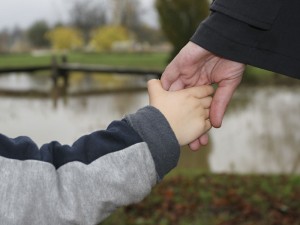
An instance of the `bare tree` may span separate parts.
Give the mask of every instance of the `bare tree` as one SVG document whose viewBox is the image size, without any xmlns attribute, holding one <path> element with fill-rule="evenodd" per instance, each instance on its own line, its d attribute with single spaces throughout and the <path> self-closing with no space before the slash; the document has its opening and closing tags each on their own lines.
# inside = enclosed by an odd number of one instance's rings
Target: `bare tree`
<svg viewBox="0 0 300 225">
<path fill-rule="evenodd" d="M 112 23 L 116 25 L 121 25 L 129 29 L 129 30 L 136 31 L 141 25 L 140 10 L 140 6 L 139 1 L 135 0 L 113 0 L 113 14 Z"/>
<path fill-rule="evenodd" d="M 9 41 L 10 37 L 9 37 L 10 35 L 7 29 L 5 29 L 1 31 L 0 34 L 0 51 L 1 53 L 6 52 L 8 52 Z"/>
<path fill-rule="evenodd" d="M 105 5 L 98 2 L 89 1 L 83 0 L 76 0 L 70 10 L 71 24 L 82 31 L 84 35 L 84 39 L 85 43 L 87 43 L 89 39 L 91 30 L 97 27 L 105 25 L 107 21 L 106 19 L 106 15 L 105 10 L 106 9 Z"/>
<path fill-rule="evenodd" d="M 158 38 L 159 39 L 163 39 L 162 35 L 161 35 L 157 29 L 152 28 L 144 23 L 141 18 L 142 16 L 143 10 L 140 4 L 140 0 L 114 0 L 112 1 L 112 5 L 113 11 L 112 24 L 116 25 L 120 25 L 125 27 L 133 33 L 134 33 L 137 40 L 142 42 L 147 41 L 151 43 L 156 42 Z"/>
</svg>

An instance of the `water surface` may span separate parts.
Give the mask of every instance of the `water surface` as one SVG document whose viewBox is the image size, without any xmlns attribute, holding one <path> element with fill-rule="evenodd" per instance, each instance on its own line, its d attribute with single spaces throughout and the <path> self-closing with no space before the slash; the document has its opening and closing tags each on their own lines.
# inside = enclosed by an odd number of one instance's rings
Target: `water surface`
<svg viewBox="0 0 300 225">
<path fill-rule="evenodd" d="M 181 167 L 202 167 L 214 172 L 257 173 L 300 173 L 300 122 L 299 118 L 300 112 L 300 87 L 267 86 L 269 87 L 247 87 L 239 88 L 234 97 L 224 119 L 221 129 L 212 129 L 210 133 L 210 147 L 201 153 L 193 153 L 186 150 L 182 151 Z M 51 97 L 22 97 L 0 96 L 0 115 L 1 133 L 11 137 L 25 135 L 30 137 L 40 146 L 45 143 L 55 140 L 65 144 L 71 144 L 82 135 L 101 129 L 105 129 L 111 121 L 122 118 L 126 114 L 131 113 L 148 104 L 147 90 L 131 92 L 112 92 L 104 94 L 77 96 L 70 96 L 65 99 L 59 99 L 55 108 Z M 51 91 L 52 85 L 48 78 L 37 76 L 29 76 L 25 74 L 0 77 L 0 89 L 20 90 L 24 91 L 33 89 L 45 91 Z M 71 83 L 69 92 L 73 93 L 98 88 L 103 86 L 107 78 L 96 78 L 83 76 L 75 79 Z M 124 77 L 116 82 L 108 82 L 110 88 L 114 88 L 116 83 L 120 86 L 124 85 L 146 87 L 145 79 L 128 78 Z"/>
</svg>

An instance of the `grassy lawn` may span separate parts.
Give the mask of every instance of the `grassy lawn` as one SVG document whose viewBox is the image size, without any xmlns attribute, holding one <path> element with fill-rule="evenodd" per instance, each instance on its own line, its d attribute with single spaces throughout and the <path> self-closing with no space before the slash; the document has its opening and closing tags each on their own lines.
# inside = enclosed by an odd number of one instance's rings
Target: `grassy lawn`
<svg viewBox="0 0 300 225">
<path fill-rule="evenodd" d="M 95 64 L 108 65 L 115 66 L 141 68 L 158 69 L 162 69 L 165 67 L 168 56 L 168 53 L 78 53 L 74 52 L 67 55 L 68 61 L 72 63 Z M 0 68 L 7 67 L 29 66 L 44 65 L 49 65 L 51 62 L 51 55 L 37 56 L 33 56 L 29 54 L 2 54 L 0 57 Z"/>
<path fill-rule="evenodd" d="M 168 53 L 92 53 L 72 52 L 67 54 L 68 62 L 73 63 L 91 64 L 111 66 L 122 67 L 139 68 L 159 70 L 163 70 L 167 64 Z M 299 80 L 292 79 L 286 76 L 276 74 L 272 72 L 264 70 L 249 66 L 247 66 L 246 70 L 243 77 L 243 84 L 257 85 L 276 84 L 299 84 L 300 82 Z M 51 54 L 47 55 L 39 56 L 34 56 L 30 54 L 0 54 L 0 68 L 7 67 L 34 66 L 47 65 L 51 64 Z"/>
<path fill-rule="evenodd" d="M 48 65 L 51 61 L 51 56 L 46 56 L 34 57 L 29 54 L 0 54 L 0 68 L 7 67 L 29 66 Z"/>
<path fill-rule="evenodd" d="M 98 64 L 116 66 L 136 67 L 143 68 L 148 68 L 163 69 L 166 65 L 168 54 L 166 53 L 112 53 L 92 54 L 75 53 L 70 55 L 69 60 L 71 62 L 77 62 L 89 64 Z"/>
</svg>

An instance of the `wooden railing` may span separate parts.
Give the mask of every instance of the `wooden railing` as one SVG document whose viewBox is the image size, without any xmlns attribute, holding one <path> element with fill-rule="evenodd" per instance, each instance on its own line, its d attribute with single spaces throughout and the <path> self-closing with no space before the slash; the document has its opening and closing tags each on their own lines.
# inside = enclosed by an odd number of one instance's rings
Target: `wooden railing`
<svg viewBox="0 0 300 225">
<path fill-rule="evenodd" d="M 53 83 L 54 87 L 56 87 L 59 79 L 63 79 L 64 86 L 68 86 L 70 76 L 71 72 L 83 72 L 89 74 L 95 73 L 100 75 L 103 74 L 131 75 L 140 76 L 148 76 L 150 75 L 154 77 L 160 78 L 162 71 L 136 68 L 121 67 L 117 67 L 98 65 L 93 65 L 73 63 L 67 63 L 67 59 L 64 55 L 61 59 L 61 63 L 58 63 L 57 57 L 53 57 L 50 65 L 36 66 L 9 67 L 4 67 L 0 68 L 0 76 L 5 74 L 12 73 L 31 73 L 39 71 L 51 71 L 51 76 Z"/>
</svg>

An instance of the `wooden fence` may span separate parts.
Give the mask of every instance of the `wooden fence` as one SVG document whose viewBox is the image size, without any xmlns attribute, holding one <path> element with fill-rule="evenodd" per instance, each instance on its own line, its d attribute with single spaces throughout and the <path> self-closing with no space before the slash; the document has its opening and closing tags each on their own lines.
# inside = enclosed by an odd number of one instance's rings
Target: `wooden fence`
<svg viewBox="0 0 300 225">
<path fill-rule="evenodd" d="M 150 76 L 160 78 L 162 71 L 156 70 L 150 70 L 134 68 L 118 67 L 107 66 L 99 65 L 90 65 L 74 63 L 68 63 L 67 59 L 64 55 L 58 63 L 57 57 L 53 57 L 51 64 L 42 66 L 34 66 L 12 67 L 4 67 L 0 68 L 0 75 L 6 75 L 9 73 L 33 73 L 39 71 L 51 71 L 51 77 L 53 84 L 53 90 L 61 88 L 65 90 L 68 88 L 69 84 L 70 75 L 74 72 L 82 72 L 88 74 L 94 74 L 101 75 L 106 74 L 123 75 L 146 76 Z M 58 87 L 58 79 L 62 79 L 62 87 Z"/>
</svg>

